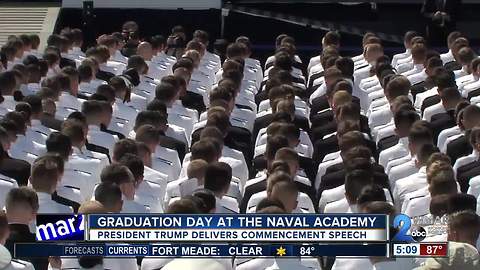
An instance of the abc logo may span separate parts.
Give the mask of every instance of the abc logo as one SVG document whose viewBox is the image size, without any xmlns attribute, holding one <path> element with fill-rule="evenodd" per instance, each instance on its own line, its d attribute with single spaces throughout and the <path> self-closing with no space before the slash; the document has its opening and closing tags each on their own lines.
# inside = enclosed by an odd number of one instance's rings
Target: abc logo
<svg viewBox="0 0 480 270">
<path fill-rule="evenodd" d="M 412 228 L 410 235 L 412 236 L 413 240 L 417 241 L 415 242 L 420 242 L 424 240 L 426 238 L 427 234 L 426 230 L 422 227 L 418 227 L 416 228 Z"/>
<path fill-rule="evenodd" d="M 393 225 L 398 231 L 393 238 L 394 241 L 409 242 L 415 242 L 413 241 L 419 242 L 425 239 L 427 235 L 426 230 L 422 227 L 412 227 L 411 219 L 407 215 L 401 214 L 396 216 L 393 222 Z"/>
</svg>

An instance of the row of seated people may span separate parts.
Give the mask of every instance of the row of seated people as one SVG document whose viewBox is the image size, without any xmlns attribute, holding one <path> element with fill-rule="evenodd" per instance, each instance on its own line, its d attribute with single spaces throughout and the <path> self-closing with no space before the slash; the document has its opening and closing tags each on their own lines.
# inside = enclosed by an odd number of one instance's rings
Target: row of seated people
<svg viewBox="0 0 480 270">
<path fill-rule="evenodd" d="M 363 43 L 364 53 L 358 56 L 347 58 L 339 56 L 340 38 L 336 32 L 327 33 L 323 40 L 322 54 L 310 60 L 308 86 L 310 93 L 310 105 L 311 135 L 314 146 L 314 159 L 318 161 L 319 165 L 314 185 L 317 191 L 319 212 L 330 213 L 358 212 L 358 205 L 349 200 L 347 188 L 349 175 L 361 168 L 369 168 L 375 184 L 386 189 L 386 200 L 391 196 L 396 212 L 405 214 L 411 217 L 438 216 L 452 214 L 447 205 L 456 211 L 465 210 L 478 213 L 480 203 L 478 191 L 477 133 L 480 108 L 476 101 L 478 86 L 478 65 L 480 61 L 467 39 L 460 32 L 452 32 L 447 39 L 449 51 L 442 55 L 428 47 L 424 38 L 411 30 L 405 34 L 405 53 L 394 55 L 392 59 L 384 55 L 380 39 L 369 33 L 364 36 Z M 332 269 L 370 269 L 371 262 L 364 259 L 356 260 L 337 258 Z M 425 241 L 447 240 L 447 233 L 430 234 Z M 351 155 L 350 142 L 356 132 L 357 138 L 353 152 L 365 152 Z M 468 243 L 479 248 L 478 237 Z M 381 192 L 374 196 L 380 198 Z M 338 168 L 345 171 L 339 173 Z"/>
<path fill-rule="evenodd" d="M 447 147 L 445 156 L 434 144 L 441 137 L 432 120 L 445 115 L 458 121 L 445 123 L 459 128 L 456 133 L 448 133 L 447 137 L 463 138 L 464 157 L 472 152 L 468 139 L 475 146 L 478 106 L 465 103 L 457 87 L 456 75 L 467 85 L 476 83 L 476 75 L 452 71 L 456 66 L 451 63 L 444 64 L 439 54 L 427 49 L 424 39 L 413 33 L 406 34 L 407 55 L 394 56 L 392 64 L 384 54 L 380 39 L 368 33 L 364 39 L 364 54 L 352 58 L 339 56 L 340 38 L 335 32 L 328 32 L 324 38 L 322 54 L 310 61 L 308 77 L 303 75 L 301 59 L 295 54 L 295 39 L 284 34 L 277 38 L 275 55 L 267 59 L 264 73 L 259 62 L 251 58 L 251 45 L 247 37 L 240 37 L 227 47 L 225 62 L 207 51 L 208 35 L 203 31 L 196 31 L 178 59 L 166 54 L 166 41 L 160 35 L 138 43 L 133 54 L 126 58 L 121 52 L 125 45 L 117 33 L 100 36 L 96 45 L 82 53 L 77 29 L 65 29 L 51 36 L 44 54 L 40 55 L 31 48 L 33 38 L 27 36 L 13 37 L 2 50 L 9 56 L 0 77 L 0 88 L 4 101 L 0 104 L 4 117 L 0 122 L 3 154 L 0 171 L 5 177 L 5 191 L 2 195 L 8 219 L 19 219 L 17 231 L 27 232 L 35 216 L 15 217 L 15 206 L 24 206 L 17 213 L 54 213 L 89 212 L 89 204 L 101 212 L 142 213 L 250 213 L 254 212 L 277 213 L 337 213 L 356 212 L 394 214 L 401 211 L 413 216 L 452 214 L 462 210 L 477 211 L 468 202 L 477 200 L 478 194 L 461 195 L 476 185 L 459 179 L 459 166 L 472 165 L 466 172 L 475 173 L 476 157 L 456 166 L 452 151 L 460 147 Z M 331 268 L 332 259 L 291 261 L 236 258 L 232 260 L 218 260 L 228 269 L 262 269 L 290 262 L 287 267 Z M 344 270 L 347 265 L 369 269 L 376 263 L 367 258 L 353 261 L 338 257 L 333 267 Z M 137 269 L 136 259 L 104 259 L 107 269 Z M 450 46 L 456 63 L 468 48 L 460 34 Z M 158 269 L 171 261 L 155 258 L 143 258 L 141 269 Z M 411 259 L 380 263 L 384 267 L 401 266 L 415 263 Z M 61 268 L 79 268 L 77 259 L 61 259 Z M 476 243 L 479 233 L 470 227 L 479 218 L 464 225 Z M 17 192 L 28 198 L 24 204 L 10 203 Z M 461 202 L 454 212 L 446 212 L 451 201 Z M 430 75 L 419 78 L 413 86 L 412 76 L 428 71 Z M 35 262 L 37 269 L 44 269 L 48 261 Z M 13 233 L 6 247 L 14 243 L 19 234 Z M 465 242 L 468 237 L 462 234 L 453 241 Z M 429 110 L 440 101 L 441 109 Z M 426 98 L 418 106 L 417 101 L 422 95 Z M 429 106 L 425 101 L 440 98 Z M 448 113 L 454 107 L 456 115 Z M 59 262 L 50 261 L 52 267 Z"/>
</svg>

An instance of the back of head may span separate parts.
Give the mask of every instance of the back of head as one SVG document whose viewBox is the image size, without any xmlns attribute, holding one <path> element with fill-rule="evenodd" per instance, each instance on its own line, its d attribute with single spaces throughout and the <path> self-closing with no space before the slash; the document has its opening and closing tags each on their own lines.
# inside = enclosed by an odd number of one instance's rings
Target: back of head
<svg viewBox="0 0 480 270">
<path fill-rule="evenodd" d="M 95 200 L 101 203 L 105 208 L 109 212 L 113 212 L 115 213 L 120 211 L 122 207 L 122 194 L 121 190 L 118 185 L 112 182 L 102 182 L 96 187 L 95 192 Z"/>
<path fill-rule="evenodd" d="M 480 218 L 475 212 L 469 211 L 461 211 L 453 214 L 449 216 L 449 231 L 448 240 L 458 242 L 467 243 L 471 245 L 475 245 L 478 238 L 480 234 Z"/>
<path fill-rule="evenodd" d="M 401 96 L 407 95 L 409 92 L 411 85 L 408 79 L 404 76 L 399 75 L 392 79 L 387 85 L 385 90 L 385 94 L 387 98 L 389 101 L 393 101 L 396 97 Z"/>
<path fill-rule="evenodd" d="M 281 181 L 273 185 L 270 197 L 268 198 L 276 200 L 281 201 L 283 205 L 286 212 L 291 213 L 297 206 L 298 189 L 296 185 L 293 181 Z"/>
<path fill-rule="evenodd" d="M 416 154 L 417 161 L 423 166 L 426 166 L 428 159 L 435 153 L 436 153 L 440 152 L 439 148 L 431 144 L 430 144 L 426 143 L 428 144 L 423 144 L 423 145 L 419 147 L 418 151 Z"/>
<path fill-rule="evenodd" d="M 201 214 L 201 210 L 199 209 L 197 204 L 190 198 L 182 198 L 179 200 L 175 201 L 168 205 L 166 212 L 168 214 Z"/>
<path fill-rule="evenodd" d="M 102 117 L 103 113 L 104 112 L 102 103 L 99 101 L 93 100 L 89 100 L 82 103 L 82 113 L 86 116 L 88 121 L 96 121 Z"/>
<path fill-rule="evenodd" d="M 159 144 L 161 135 L 159 129 L 151 125 L 146 124 L 148 125 L 143 125 L 138 128 L 137 127 L 135 139 L 136 141 L 145 143 L 148 145 L 155 145 Z"/>
<path fill-rule="evenodd" d="M 429 190 L 432 197 L 437 195 L 448 194 L 456 194 L 457 192 L 457 182 L 455 181 L 455 177 L 452 169 L 446 170 L 445 169 L 435 173 L 430 179 Z"/>
<path fill-rule="evenodd" d="M 462 47 L 458 52 L 457 56 L 459 63 L 463 66 L 468 66 L 477 56 L 475 52 L 472 48 L 468 47 Z"/>
<path fill-rule="evenodd" d="M 463 109 L 463 125 L 465 129 L 465 130 L 469 130 L 476 126 L 480 123 L 480 107 L 477 106 L 472 104 Z"/>
<path fill-rule="evenodd" d="M 201 212 L 205 214 L 207 214 L 212 213 L 216 206 L 216 201 L 215 194 L 211 191 L 207 189 L 198 189 L 191 195 L 194 197 L 199 199 L 198 207 Z"/>
<path fill-rule="evenodd" d="M 453 72 L 445 69 L 443 68 L 437 68 L 434 73 L 434 82 L 438 87 L 439 89 L 443 89 L 449 87 L 456 87 L 455 80 L 455 76 Z"/>
<path fill-rule="evenodd" d="M 64 160 L 67 160 L 70 155 L 72 151 L 72 144 L 70 139 L 68 136 L 58 132 L 52 132 L 49 136 L 46 141 L 46 147 L 48 152 L 59 154 Z"/>
<path fill-rule="evenodd" d="M 274 199 L 268 198 L 264 198 L 257 204 L 256 209 L 256 213 L 261 214 L 284 214 L 285 212 L 284 206 L 283 206 L 282 202 L 279 201 Z"/>
<path fill-rule="evenodd" d="M 430 212 L 433 216 L 434 217 L 442 217 L 447 213 L 448 203 L 448 202 L 450 195 L 444 194 L 440 195 L 438 195 L 431 198 L 430 207 L 429 205 Z"/>
<path fill-rule="evenodd" d="M 324 47 L 328 46 L 332 46 L 339 47 L 340 45 L 340 34 L 336 31 L 328 31 L 323 38 L 322 43 Z"/>
<path fill-rule="evenodd" d="M 7 193 L 5 203 L 5 207 L 7 214 L 19 212 L 20 213 L 25 214 L 25 212 L 30 211 L 33 213 L 37 213 L 39 206 L 38 197 L 34 190 L 28 187 L 20 187 L 18 188 L 13 188 Z"/>
<path fill-rule="evenodd" d="M 137 145 L 135 141 L 131 139 L 123 139 L 119 141 L 114 145 L 114 146 L 112 159 L 115 161 L 119 161 L 125 154 L 129 153 L 134 155 L 138 154 Z"/>
<path fill-rule="evenodd" d="M 78 211 L 79 214 L 104 214 L 108 212 L 109 212 L 105 206 L 101 203 L 99 201 L 95 200 L 96 201 L 87 201 L 82 203 L 79 208 Z"/>
<path fill-rule="evenodd" d="M 216 161 L 219 157 L 219 150 L 215 144 L 212 140 L 199 140 L 192 145 L 191 150 L 191 160 L 201 159 L 209 163 Z"/>
<path fill-rule="evenodd" d="M 366 145 L 364 134 L 359 131 L 351 131 L 346 133 L 338 139 L 338 144 L 341 152 L 346 152 L 353 147 L 364 146 Z"/>
<path fill-rule="evenodd" d="M 217 196 L 222 195 L 227 192 L 228 188 L 229 188 L 232 177 L 232 168 L 227 164 L 223 162 L 215 162 L 209 164 L 206 169 L 205 174 L 205 182 L 204 187 L 214 192 Z"/>
<path fill-rule="evenodd" d="M 144 125 L 151 125 L 158 128 L 162 123 L 165 117 L 160 111 L 146 110 L 148 111 L 143 111 L 137 114 L 137 116 L 135 120 L 134 130 L 136 130 L 140 127 Z"/>
<path fill-rule="evenodd" d="M 56 188 L 58 180 L 59 182 L 60 169 L 58 165 L 57 161 L 50 158 L 43 157 L 38 159 L 33 163 L 31 171 L 31 176 L 29 181 L 34 189 L 38 192 L 52 193 Z"/>
<path fill-rule="evenodd" d="M 190 179 L 195 178 L 200 180 L 204 180 L 206 170 L 208 166 L 208 164 L 205 160 L 201 159 L 195 159 L 190 162 L 187 167 L 187 177 Z"/>
<path fill-rule="evenodd" d="M 170 102 L 176 98 L 174 97 L 177 97 L 178 90 L 174 85 L 167 83 L 160 83 L 160 84 L 156 86 L 155 93 L 155 98 L 156 98 L 166 103 Z"/>
<path fill-rule="evenodd" d="M 371 173 L 363 170 L 353 170 L 346 175 L 345 182 L 345 195 L 350 205 L 356 204 L 359 196 L 361 192 L 364 187 L 373 183 L 373 179 L 372 178 Z"/>
<path fill-rule="evenodd" d="M 421 43 L 418 43 L 413 45 L 411 50 L 412 58 L 414 59 L 415 63 L 422 64 L 423 64 L 426 58 L 427 49 L 425 45 Z"/>
<path fill-rule="evenodd" d="M 447 211 L 447 214 L 452 214 L 463 211 L 469 211 L 476 212 L 477 208 L 477 205 L 475 196 L 468 194 L 461 193 L 457 193 L 449 196 Z"/>
<path fill-rule="evenodd" d="M 134 181 L 133 176 L 129 169 L 126 166 L 118 164 L 112 164 L 103 168 L 103 169 L 100 176 L 102 182 L 114 183 L 115 184 L 120 185 L 124 183 L 129 183 Z"/>
<path fill-rule="evenodd" d="M 380 186 L 376 185 L 368 185 L 363 188 L 358 196 L 357 200 L 357 204 L 361 207 L 371 202 L 378 201 L 386 202 L 386 198 L 384 189 Z"/>
<path fill-rule="evenodd" d="M 411 128 L 408 136 L 409 142 L 410 144 L 414 144 L 420 146 L 420 145 L 429 143 L 431 144 L 433 140 L 433 136 L 432 131 L 428 122 L 420 120 L 414 123 Z"/>
<path fill-rule="evenodd" d="M 141 180 L 143 180 L 144 172 L 144 165 L 143 161 L 140 157 L 139 155 L 135 155 L 133 154 L 127 153 L 119 160 L 119 164 L 127 167 L 133 175 L 136 181 Z"/>
<path fill-rule="evenodd" d="M 277 136 L 267 137 L 267 142 L 265 154 L 266 159 L 272 161 L 274 160 L 276 152 L 280 149 L 284 147 L 288 147 L 289 145 L 288 139 L 284 136 L 279 135 Z"/>
</svg>

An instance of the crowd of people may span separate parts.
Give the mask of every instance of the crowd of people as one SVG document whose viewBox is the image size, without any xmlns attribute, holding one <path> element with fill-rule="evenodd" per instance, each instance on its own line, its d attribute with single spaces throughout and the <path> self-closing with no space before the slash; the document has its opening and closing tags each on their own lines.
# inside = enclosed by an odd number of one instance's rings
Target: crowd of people
<svg viewBox="0 0 480 270">
<path fill-rule="evenodd" d="M 323 36 L 320 54 L 304 64 L 296 52 L 295 39 L 283 33 L 275 39 L 276 52 L 263 64 L 252 58 L 252 44 L 248 37 L 240 36 L 218 55 L 208 51 L 210 38 L 206 31 L 195 30 L 190 41 L 184 27 L 175 26 L 167 38 L 160 35 L 140 39 L 138 24 L 126 21 L 121 31 L 99 36 L 94 47 L 84 48 L 82 30 L 66 28 L 48 38 L 46 48 L 40 52 L 38 35 L 11 36 L 1 49 L 0 82 L 0 205 L 5 211 L 0 214 L 0 269 L 81 269 L 144 270 L 165 269 L 270 269 L 479 269 L 480 199 L 480 79 L 480 60 L 462 32 L 452 32 L 448 37 L 448 52 L 441 54 L 431 48 L 420 34 L 410 31 L 404 35 L 405 52 L 390 57 L 384 54 L 382 40 L 373 33 L 364 34 L 360 56 L 341 56 L 341 36 L 332 30 Z M 15 243 L 35 242 L 35 215 L 46 213 L 164 213 L 177 214 L 236 213 L 290 214 L 301 213 L 362 213 L 395 215 L 402 213 L 412 217 L 449 218 L 444 232 L 429 233 L 424 241 L 449 242 L 449 257 L 424 259 L 350 258 L 241 258 L 193 260 L 168 258 L 12 258 Z"/>
</svg>

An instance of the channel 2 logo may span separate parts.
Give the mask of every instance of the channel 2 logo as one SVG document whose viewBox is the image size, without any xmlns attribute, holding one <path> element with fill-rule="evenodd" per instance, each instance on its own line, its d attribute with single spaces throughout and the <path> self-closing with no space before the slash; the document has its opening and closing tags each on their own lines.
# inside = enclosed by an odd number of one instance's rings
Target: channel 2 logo
<svg viewBox="0 0 480 270">
<path fill-rule="evenodd" d="M 393 222 L 393 227 L 398 229 L 398 232 L 393 238 L 394 241 L 409 242 L 419 242 L 425 239 L 427 235 L 426 230 L 422 227 L 416 226 L 418 227 L 412 227 L 412 222 L 409 216 L 402 214 L 396 216 Z"/>
</svg>

